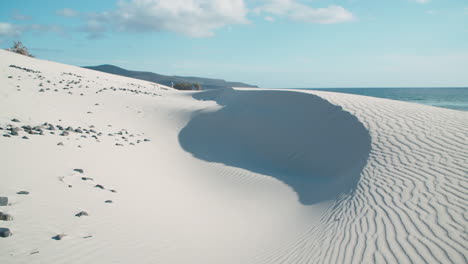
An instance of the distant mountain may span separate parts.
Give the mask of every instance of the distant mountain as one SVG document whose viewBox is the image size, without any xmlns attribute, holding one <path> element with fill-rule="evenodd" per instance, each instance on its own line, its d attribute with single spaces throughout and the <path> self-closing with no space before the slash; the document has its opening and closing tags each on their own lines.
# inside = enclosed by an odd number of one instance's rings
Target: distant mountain
<svg viewBox="0 0 468 264">
<path fill-rule="evenodd" d="M 234 87 L 250 87 L 257 88 L 258 86 L 246 84 L 241 82 L 228 82 L 224 80 L 220 79 L 215 79 L 196 77 L 170 76 L 161 75 L 156 73 L 148 72 L 132 71 L 128 70 L 112 65 L 100 65 L 98 66 L 86 66 L 82 67 L 85 68 L 108 73 L 144 80 L 165 85 L 169 86 L 173 83 L 175 84 L 185 82 L 193 83 L 197 83 L 201 84 L 203 90 L 212 89 L 216 89 Z"/>
</svg>

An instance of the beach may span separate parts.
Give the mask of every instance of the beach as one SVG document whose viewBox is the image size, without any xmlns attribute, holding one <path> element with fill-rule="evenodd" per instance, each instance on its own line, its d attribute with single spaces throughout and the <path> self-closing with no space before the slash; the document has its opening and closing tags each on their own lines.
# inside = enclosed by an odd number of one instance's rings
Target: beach
<svg viewBox="0 0 468 264">
<path fill-rule="evenodd" d="M 0 197 L 8 198 L 7 204 L 0 207 L 1 212 L 13 218 L 0 223 L 0 228 L 11 230 L 11 236 L 0 238 L 0 263 L 375 263 L 466 263 L 468 252 L 466 240 L 468 197 L 468 116 L 466 112 L 386 99 L 322 91 L 277 89 L 235 88 L 206 91 L 178 91 L 166 86 L 20 55 L 0 50 Z"/>
</svg>

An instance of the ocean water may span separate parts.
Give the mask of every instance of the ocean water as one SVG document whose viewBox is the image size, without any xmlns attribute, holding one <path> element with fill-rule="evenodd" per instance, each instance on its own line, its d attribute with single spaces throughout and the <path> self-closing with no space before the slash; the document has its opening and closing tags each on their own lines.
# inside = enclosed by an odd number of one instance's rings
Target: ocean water
<svg viewBox="0 0 468 264">
<path fill-rule="evenodd" d="M 376 97 L 411 102 L 452 109 L 464 111 L 468 111 L 468 88 L 324 88 L 322 89 L 306 89 L 309 90 L 314 90 L 338 92 Z"/>
</svg>

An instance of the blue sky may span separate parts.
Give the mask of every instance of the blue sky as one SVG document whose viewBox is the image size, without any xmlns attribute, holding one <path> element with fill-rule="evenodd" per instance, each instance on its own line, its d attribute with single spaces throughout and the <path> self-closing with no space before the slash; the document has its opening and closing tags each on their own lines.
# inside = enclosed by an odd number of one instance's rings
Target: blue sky
<svg viewBox="0 0 468 264">
<path fill-rule="evenodd" d="M 17 0 L 3 2 L 0 11 L 0 47 L 7 48 L 16 40 L 21 40 L 35 57 L 79 66 L 88 65 L 113 64 L 127 69 L 149 71 L 170 75 L 194 76 L 220 78 L 233 81 L 241 81 L 269 88 L 374 87 L 468 87 L 468 1 L 464 0 L 219 0 L 86 0 L 74 1 L 52 0 Z"/>
</svg>

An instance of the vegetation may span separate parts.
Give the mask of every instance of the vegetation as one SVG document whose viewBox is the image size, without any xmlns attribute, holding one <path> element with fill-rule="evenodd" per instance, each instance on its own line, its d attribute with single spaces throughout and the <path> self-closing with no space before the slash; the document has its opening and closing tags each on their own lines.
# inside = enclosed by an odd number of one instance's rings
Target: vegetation
<svg viewBox="0 0 468 264">
<path fill-rule="evenodd" d="M 6 50 L 13 52 L 23 55 L 31 57 L 35 57 L 34 56 L 30 54 L 27 48 L 23 45 L 21 41 L 15 41 L 12 47 L 12 48 Z"/>
<path fill-rule="evenodd" d="M 197 83 L 181 82 L 182 83 L 177 83 L 173 85 L 173 89 L 174 88 L 178 90 L 202 90 L 201 85 Z"/>
</svg>

